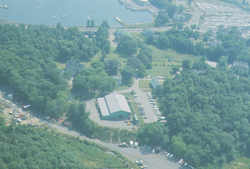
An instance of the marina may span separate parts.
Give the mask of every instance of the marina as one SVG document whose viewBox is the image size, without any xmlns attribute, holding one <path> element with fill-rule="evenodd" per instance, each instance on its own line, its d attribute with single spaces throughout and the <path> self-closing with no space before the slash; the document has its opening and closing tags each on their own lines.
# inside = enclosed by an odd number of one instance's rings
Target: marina
<svg viewBox="0 0 250 169">
<path fill-rule="evenodd" d="M 133 11 L 131 9 L 127 9 L 125 4 L 120 3 L 119 0 L 101 0 L 89 1 L 75 0 L 74 3 L 66 0 L 51 1 L 45 0 L 34 1 L 26 0 L 8 0 L 8 4 L 1 4 L 1 8 L 0 18 L 6 18 L 3 16 L 8 16 L 8 21 L 17 23 L 30 24 L 41 24 L 51 26 L 55 26 L 59 22 L 64 26 L 68 27 L 71 26 L 83 26 L 83 27 L 87 25 L 87 20 L 94 20 L 96 26 L 98 26 L 104 21 L 102 20 L 107 20 L 111 28 L 122 27 L 126 24 L 147 23 L 152 23 L 152 14 L 148 11 L 145 10 Z M 122 24 L 114 19 L 115 16 L 121 19 L 123 23 Z"/>
</svg>

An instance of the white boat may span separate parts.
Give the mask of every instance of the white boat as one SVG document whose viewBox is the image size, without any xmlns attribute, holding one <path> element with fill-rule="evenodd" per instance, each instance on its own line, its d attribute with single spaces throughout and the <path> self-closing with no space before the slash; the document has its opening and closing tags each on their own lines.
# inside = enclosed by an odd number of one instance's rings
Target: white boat
<svg viewBox="0 0 250 169">
<path fill-rule="evenodd" d="M 108 14 L 105 15 L 108 16 Z"/>
<path fill-rule="evenodd" d="M 89 8 L 88 8 L 89 10 L 91 9 Z"/>
<path fill-rule="evenodd" d="M 76 17 L 76 22 L 78 20 Z"/>
<path fill-rule="evenodd" d="M 37 8 L 38 10 L 38 7 Z"/>
<path fill-rule="evenodd" d="M 25 13 L 28 14 L 28 12 Z"/>
<path fill-rule="evenodd" d="M 59 11 L 61 8 L 60 6 Z"/>
<path fill-rule="evenodd" d="M 52 9 L 55 10 L 55 8 Z"/>
<path fill-rule="evenodd" d="M 53 16 L 53 19 L 57 18 L 55 17 L 57 16 Z"/>
<path fill-rule="evenodd" d="M 67 16 L 65 15 L 61 16 L 64 18 Z"/>
<path fill-rule="evenodd" d="M 30 18 L 29 16 L 28 18 Z"/>
<path fill-rule="evenodd" d="M 0 9 L 2 7 L 0 4 Z"/>
<path fill-rule="evenodd" d="M 51 12 L 54 13 L 54 12 L 55 11 Z"/>
<path fill-rule="evenodd" d="M 93 17 L 93 15 L 90 16 Z"/>
<path fill-rule="evenodd" d="M 90 18 L 89 16 L 88 19 Z"/>
<path fill-rule="evenodd" d="M 6 10 L 8 8 L 7 5 L 3 5 L 3 6 Z"/>
</svg>

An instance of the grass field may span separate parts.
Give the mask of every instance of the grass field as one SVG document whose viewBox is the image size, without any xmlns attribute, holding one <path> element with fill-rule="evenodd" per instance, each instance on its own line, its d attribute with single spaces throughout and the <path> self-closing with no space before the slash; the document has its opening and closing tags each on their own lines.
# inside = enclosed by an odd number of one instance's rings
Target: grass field
<svg viewBox="0 0 250 169">
<path fill-rule="evenodd" d="M 140 125 L 144 125 L 144 122 L 142 117 L 137 106 L 135 100 L 134 102 L 133 100 L 132 105 L 137 116 L 140 123 Z"/>
<path fill-rule="evenodd" d="M 182 65 L 182 61 L 186 59 L 189 59 L 191 62 L 192 63 L 198 59 L 198 58 L 192 55 L 182 54 L 178 53 L 172 49 L 164 50 L 157 49 L 156 47 L 147 45 L 147 46 L 153 50 L 153 60 L 152 65 L 153 65 L 152 69 L 147 70 L 148 75 L 153 76 L 162 76 L 171 78 L 173 75 L 170 74 L 170 71 L 172 71 L 172 67 L 176 65 L 180 66 Z M 172 62 L 168 62 L 168 58 L 172 58 L 175 60 Z"/>
<path fill-rule="evenodd" d="M 66 63 L 63 64 L 58 62 L 55 62 L 57 66 L 58 69 L 64 70 L 65 68 Z"/>
<path fill-rule="evenodd" d="M 222 169 L 249 169 L 250 167 L 250 158 L 242 157 L 241 158 L 237 158 L 237 159 L 229 163 L 225 164 L 220 168 Z"/>
<path fill-rule="evenodd" d="M 150 88 L 150 84 L 151 80 L 140 80 L 139 83 L 139 88 Z"/>
</svg>

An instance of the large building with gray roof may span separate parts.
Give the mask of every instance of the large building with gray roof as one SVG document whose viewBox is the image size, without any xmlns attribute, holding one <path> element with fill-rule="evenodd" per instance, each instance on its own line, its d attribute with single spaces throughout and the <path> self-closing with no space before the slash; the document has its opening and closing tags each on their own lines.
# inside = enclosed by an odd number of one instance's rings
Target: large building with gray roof
<svg viewBox="0 0 250 169">
<path fill-rule="evenodd" d="M 101 112 L 100 113 L 102 119 L 105 120 L 123 120 L 129 118 L 130 114 L 131 116 L 131 111 L 127 102 L 125 96 L 121 95 L 122 94 L 112 93 L 114 94 L 106 95 L 106 96 L 101 98 L 97 98 Z"/>
</svg>

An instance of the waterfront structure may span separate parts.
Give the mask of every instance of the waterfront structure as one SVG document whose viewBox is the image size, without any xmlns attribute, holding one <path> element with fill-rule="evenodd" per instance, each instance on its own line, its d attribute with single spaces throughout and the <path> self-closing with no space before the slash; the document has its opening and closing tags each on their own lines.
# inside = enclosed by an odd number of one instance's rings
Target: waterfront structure
<svg viewBox="0 0 250 169">
<path fill-rule="evenodd" d="M 131 114 L 131 111 L 126 100 L 125 96 L 120 94 L 114 93 L 112 94 L 104 96 L 106 97 L 97 98 L 98 103 L 100 108 L 100 113 L 101 119 L 106 120 L 121 120 L 128 119 Z"/>
<path fill-rule="evenodd" d="M 149 5 L 149 1 L 147 0 L 132 0 L 139 5 L 144 6 Z"/>
</svg>

